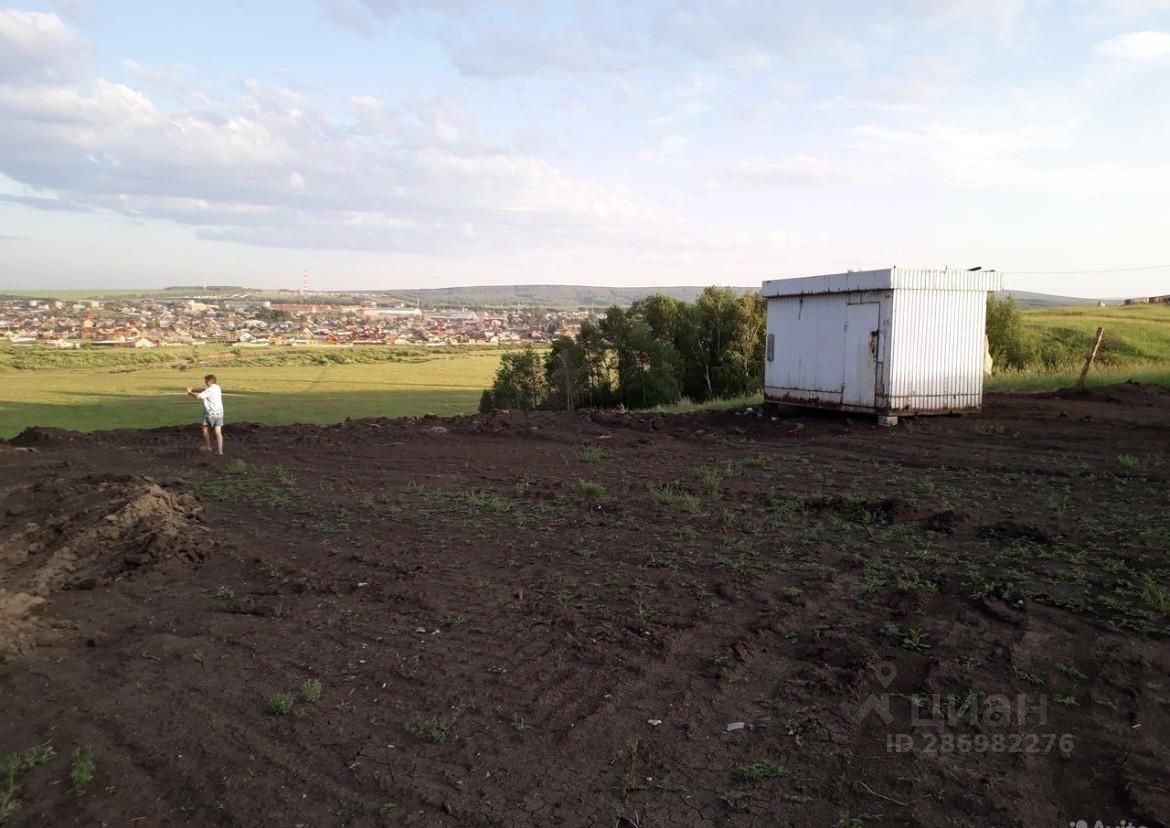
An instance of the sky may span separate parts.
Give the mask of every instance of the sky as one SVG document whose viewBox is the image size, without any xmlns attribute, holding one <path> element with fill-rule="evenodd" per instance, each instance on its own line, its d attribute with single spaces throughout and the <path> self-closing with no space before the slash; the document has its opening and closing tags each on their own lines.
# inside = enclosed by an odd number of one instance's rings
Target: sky
<svg viewBox="0 0 1170 828">
<path fill-rule="evenodd" d="M 764 279 L 891 266 L 997 268 L 1008 273 L 1008 288 L 1078 296 L 1123 296 L 1170 291 L 1170 0 L 402 0 L 0 0 L 0 289 L 111 288 L 203 283 L 329 289 L 532 283 L 620 285 L 757 284 Z"/>
</svg>

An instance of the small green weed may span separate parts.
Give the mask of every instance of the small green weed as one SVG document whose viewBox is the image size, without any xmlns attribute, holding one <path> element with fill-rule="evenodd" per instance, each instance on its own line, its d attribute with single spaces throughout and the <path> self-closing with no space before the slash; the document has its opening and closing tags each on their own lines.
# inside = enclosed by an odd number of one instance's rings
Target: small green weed
<svg viewBox="0 0 1170 828">
<path fill-rule="evenodd" d="M 582 479 L 578 481 L 578 489 L 586 498 L 599 499 L 605 497 L 607 493 L 606 487 L 602 484 Z"/>
<path fill-rule="evenodd" d="M 26 773 L 36 767 L 47 764 L 57 756 L 51 743 L 45 743 L 29 749 L 6 756 L 0 766 L 0 823 L 4 823 L 18 811 L 21 804 L 18 796 L 20 779 Z"/>
<path fill-rule="evenodd" d="M 759 782 L 784 776 L 787 772 L 785 768 L 769 760 L 765 760 L 746 765 L 740 765 L 733 769 L 732 775 L 735 780 L 741 782 Z"/>
<path fill-rule="evenodd" d="M 698 469 L 698 476 L 706 491 L 711 496 L 716 496 L 719 492 L 721 488 L 723 480 L 722 474 L 716 469 L 708 466 L 705 466 Z"/>
<path fill-rule="evenodd" d="M 581 448 L 577 455 L 579 460 L 588 463 L 598 463 L 610 458 L 610 452 L 604 448 L 597 446 L 586 446 Z"/>
<path fill-rule="evenodd" d="M 1170 592 L 1163 588 L 1147 573 L 1143 573 L 1138 580 L 1139 595 L 1155 611 L 1165 614 L 1170 614 Z"/>
<path fill-rule="evenodd" d="M 294 706 L 294 697 L 289 693 L 275 693 L 268 698 L 267 703 L 269 712 L 274 715 L 285 715 L 290 714 Z"/>
<path fill-rule="evenodd" d="M 407 732 L 425 741 L 436 744 L 447 742 L 448 734 L 447 725 L 439 718 L 417 714 L 405 724 Z"/>
<path fill-rule="evenodd" d="M 79 748 L 74 752 L 69 774 L 70 784 L 69 794 L 79 798 L 85 796 L 89 786 L 93 781 L 96 769 L 96 763 L 91 748 Z"/>
<path fill-rule="evenodd" d="M 724 802 L 730 809 L 740 811 L 747 810 L 749 795 L 740 791 L 728 791 L 720 796 L 720 800 Z"/>
<path fill-rule="evenodd" d="M 906 629 L 893 622 L 888 622 L 881 627 L 884 634 L 895 641 L 904 649 L 914 652 L 923 652 L 931 647 L 925 640 L 925 634 L 917 628 Z"/>
<path fill-rule="evenodd" d="M 303 683 L 302 690 L 302 696 L 305 701 L 310 704 L 315 704 L 322 698 L 323 692 L 323 687 L 321 681 L 315 678 L 310 678 Z"/>
<path fill-rule="evenodd" d="M 465 501 L 471 507 L 478 510 L 501 514 L 511 512 L 514 505 L 512 501 L 487 490 L 473 490 L 465 494 Z"/>
<path fill-rule="evenodd" d="M 648 488 L 652 498 L 660 505 L 671 509 L 675 511 L 692 514 L 698 514 L 701 510 L 701 503 L 699 498 L 683 490 L 675 483 L 658 486 L 653 485 Z"/>
</svg>

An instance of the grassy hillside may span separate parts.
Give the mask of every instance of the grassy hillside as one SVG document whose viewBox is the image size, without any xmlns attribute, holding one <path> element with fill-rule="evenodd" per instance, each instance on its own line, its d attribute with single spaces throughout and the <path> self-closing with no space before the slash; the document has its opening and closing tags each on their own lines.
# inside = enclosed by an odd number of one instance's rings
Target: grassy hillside
<svg viewBox="0 0 1170 828">
<path fill-rule="evenodd" d="M 1025 291 L 1008 290 L 1001 293 L 1011 298 L 1022 308 L 1049 308 L 1079 306 L 1087 306 L 1096 307 L 1101 300 L 1055 295 Z M 1105 300 L 1110 305 L 1116 305 L 1120 304 L 1119 300 Z"/>
<path fill-rule="evenodd" d="M 1097 327 L 1104 327 L 1105 333 L 1098 359 L 1102 366 L 1127 366 L 1170 362 L 1170 305 L 1136 305 L 1102 307 L 1063 307 L 1025 313 L 1026 324 L 1047 342 L 1056 344 L 1067 352 L 1071 364 L 1078 364 L 1091 346 Z"/>
<path fill-rule="evenodd" d="M 362 363 L 303 363 L 321 354 L 310 351 L 289 353 L 290 362 L 281 365 L 280 353 L 250 354 L 236 361 L 229 352 L 191 366 L 181 358 L 165 363 L 86 364 L 79 361 L 72 367 L 49 367 L 36 370 L 14 368 L 0 359 L 0 382 L 5 390 L 0 401 L 0 438 L 8 438 L 33 425 L 86 431 L 119 428 L 145 428 L 198 422 L 200 403 L 183 395 L 185 386 L 202 386 L 202 374 L 213 369 L 225 390 L 228 423 L 246 421 L 279 424 L 298 422 L 335 423 L 347 418 L 446 415 L 475 412 L 482 389 L 490 385 L 502 351 L 491 350 L 422 355 Z M 352 353 L 358 349 L 333 349 L 332 354 Z M 393 349 L 376 349 L 391 357 Z"/>
</svg>

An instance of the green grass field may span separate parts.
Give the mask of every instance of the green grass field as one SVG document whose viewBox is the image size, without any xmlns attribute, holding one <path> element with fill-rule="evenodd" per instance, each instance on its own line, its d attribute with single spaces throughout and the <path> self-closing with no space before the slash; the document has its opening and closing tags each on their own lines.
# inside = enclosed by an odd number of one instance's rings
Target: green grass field
<svg viewBox="0 0 1170 828">
<path fill-rule="evenodd" d="M 1029 311 L 1024 314 L 1025 324 L 1045 337 L 1067 344 L 1076 354 L 1078 363 L 1090 346 L 1098 326 L 1105 327 L 1105 336 L 1098 358 L 1103 366 L 1129 366 L 1141 364 L 1170 363 L 1170 305 L 1134 305 L 1105 307 L 1081 306 Z"/>
<path fill-rule="evenodd" d="M 1067 387 L 1076 383 L 1085 356 L 1090 348 L 1098 327 L 1103 327 L 1105 331 L 1098 357 L 1086 380 L 1087 385 L 1098 386 L 1133 380 L 1150 384 L 1170 385 L 1170 305 L 1099 306 L 1062 307 L 1023 312 L 1024 325 L 1057 353 L 1064 355 L 1059 365 L 1046 370 L 1031 370 L 1019 372 L 997 372 L 986 385 L 991 390 L 1037 390 Z"/>
<path fill-rule="evenodd" d="M 482 389 L 490 386 L 502 352 L 493 350 L 428 355 L 403 361 L 350 364 L 257 366 L 224 364 L 213 368 L 224 390 L 227 421 L 275 424 L 337 422 L 348 418 L 414 416 L 426 414 L 447 415 L 475 412 Z M 0 365 L 0 438 L 9 438 L 32 425 L 86 431 L 119 428 L 147 428 L 196 422 L 202 413 L 199 402 L 183 395 L 186 386 L 200 386 L 206 369 L 195 366 L 183 371 L 171 366 L 54 368 L 22 370 Z"/>
</svg>

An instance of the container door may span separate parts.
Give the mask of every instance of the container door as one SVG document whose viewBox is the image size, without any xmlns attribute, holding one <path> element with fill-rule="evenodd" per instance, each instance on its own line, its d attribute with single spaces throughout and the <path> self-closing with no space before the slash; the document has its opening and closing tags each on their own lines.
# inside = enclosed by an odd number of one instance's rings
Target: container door
<svg viewBox="0 0 1170 828">
<path fill-rule="evenodd" d="M 879 303 L 847 304 L 844 354 L 845 360 L 842 404 L 854 406 L 871 407 L 875 406 L 879 325 Z"/>
</svg>

